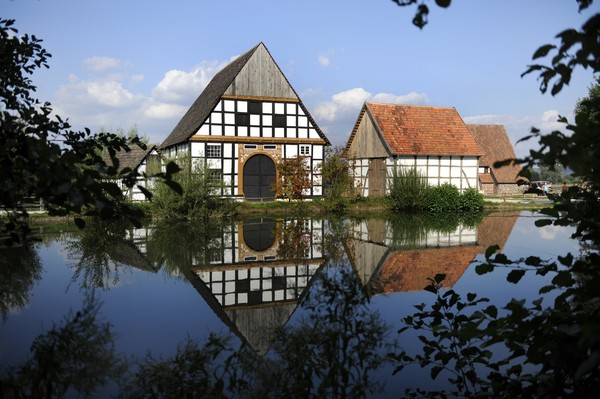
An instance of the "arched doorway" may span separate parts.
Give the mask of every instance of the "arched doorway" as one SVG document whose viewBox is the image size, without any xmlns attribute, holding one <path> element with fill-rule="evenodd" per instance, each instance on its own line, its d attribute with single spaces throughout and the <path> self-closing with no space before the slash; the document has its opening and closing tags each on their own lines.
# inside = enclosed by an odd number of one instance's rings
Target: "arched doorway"
<svg viewBox="0 0 600 399">
<path fill-rule="evenodd" d="M 275 164 L 271 158 L 265 155 L 258 154 L 253 156 L 246 161 L 243 170 L 243 189 L 246 200 L 262 200 L 275 198 L 274 186 L 276 174 L 276 169 Z"/>
</svg>

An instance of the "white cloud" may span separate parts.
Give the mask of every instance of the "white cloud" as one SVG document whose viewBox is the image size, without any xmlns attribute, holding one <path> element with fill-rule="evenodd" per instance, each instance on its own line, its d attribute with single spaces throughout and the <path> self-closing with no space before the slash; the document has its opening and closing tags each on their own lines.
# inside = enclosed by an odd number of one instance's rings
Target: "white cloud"
<svg viewBox="0 0 600 399">
<path fill-rule="evenodd" d="M 402 104 L 424 104 L 428 102 L 428 98 L 426 94 L 413 92 L 403 95 L 397 95 L 389 93 L 378 93 L 374 95 L 362 88 L 354 88 L 333 95 L 331 101 L 322 103 L 316 106 L 315 115 L 321 119 L 330 122 L 352 115 L 355 119 L 364 102 L 369 101 Z"/>
<path fill-rule="evenodd" d="M 181 117 L 185 112 L 188 108 L 185 106 L 174 104 L 160 103 L 162 104 L 158 104 L 147 106 L 144 110 L 144 116 L 153 119 L 168 119 L 172 118 Z"/>
<path fill-rule="evenodd" d="M 200 64 L 188 72 L 179 70 L 171 70 L 165 73 L 163 78 L 152 91 L 152 97 L 158 101 L 190 105 L 208 84 L 214 76 L 225 64 L 215 61 L 208 61 Z"/>
<path fill-rule="evenodd" d="M 119 108 L 130 107 L 138 103 L 143 99 L 143 95 L 135 94 L 124 88 L 120 82 L 116 80 L 96 81 L 83 81 L 72 75 L 68 85 L 62 85 L 56 94 L 56 102 L 60 104 L 63 108 L 70 108 L 77 110 L 91 106 L 97 106 L 113 108 Z"/>
<path fill-rule="evenodd" d="M 323 102 L 314 106 L 314 115 L 319 125 L 334 145 L 343 145 L 349 136 L 351 130 L 358 116 L 360 109 L 365 102 L 380 102 L 402 104 L 424 104 L 428 103 L 428 96 L 424 93 L 420 93 L 412 92 L 407 94 L 399 95 L 388 93 L 379 93 L 373 94 L 367 91 L 363 88 L 358 87 L 334 94 L 329 101 Z"/>
<path fill-rule="evenodd" d="M 83 65 L 92 70 L 98 72 L 116 68 L 127 65 L 127 63 L 118 59 L 109 57 L 103 57 L 95 56 L 86 59 L 83 61 Z"/>
<path fill-rule="evenodd" d="M 324 55 L 319 55 L 318 59 L 318 63 L 322 66 L 326 68 L 330 66 L 331 65 L 331 61 L 329 57 Z"/>
</svg>

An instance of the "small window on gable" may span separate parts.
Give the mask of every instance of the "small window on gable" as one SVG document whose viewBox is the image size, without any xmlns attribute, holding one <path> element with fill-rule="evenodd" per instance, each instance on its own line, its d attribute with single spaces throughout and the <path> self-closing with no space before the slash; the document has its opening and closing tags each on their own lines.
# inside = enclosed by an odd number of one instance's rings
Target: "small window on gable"
<svg viewBox="0 0 600 399">
<path fill-rule="evenodd" d="M 255 144 L 245 144 L 244 147 L 244 149 L 257 149 L 257 145 Z"/>
<path fill-rule="evenodd" d="M 206 149 L 206 157 L 209 158 L 220 158 L 222 153 L 220 144 L 213 145 L 211 144 L 207 144 Z"/>
<path fill-rule="evenodd" d="M 300 145 L 299 152 L 300 155 L 309 156 L 310 156 L 310 146 L 308 145 Z"/>
<path fill-rule="evenodd" d="M 274 150 L 278 147 L 277 146 L 273 144 L 265 145 L 267 144 L 263 145 L 263 148 L 266 150 Z"/>
<path fill-rule="evenodd" d="M 262 112 L 262 103 L 257 101 L 250 101 L 248 104 L 248 113 L 251 114 L 261 114 Z"/>
<path fill-rule="evenodd" d="M 277 114 L 273 116 L 273 126 L 276 127 L 286 127 L 286 119 L 285 115 L 279 115 Z"/>
<path fill-rule="evenodd" d="M 235 124 L 238 126 L 249 126 L 250 124 L 250 117 L 248 113 L 236 113 L 235 116 Z"/>
</svg>

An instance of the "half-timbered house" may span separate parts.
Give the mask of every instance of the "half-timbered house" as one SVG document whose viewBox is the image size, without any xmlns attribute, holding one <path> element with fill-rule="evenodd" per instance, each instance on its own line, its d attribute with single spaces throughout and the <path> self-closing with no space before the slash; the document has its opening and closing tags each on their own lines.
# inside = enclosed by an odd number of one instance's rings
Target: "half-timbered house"
<svg viewBox="0 0 600 399">
<path fill-rule="evenodd" d="M 484 153 L 467 128 L 455 108 L 373 103 L 364 103 L 345 149 L 355 184 L 363 196 L 384 196 L 389 188 L 394 169 L 414 168 L 425 177 L 430 185 L 453 184 L 461 191 L 470 188 L 478 188 L 478 159 Z"/>
<path fill-rule="evenodd" d="M 487 195 L 508 195 L 522 193 L 525 186 L 519 186 L 518 181 L 524 179 L 518 175 L 523 170 L 521 166 L 514 164 L 510 164 L 500 167 L 494 167 L 495 162 L 511 159 L 516 159 L 516 154 L 506 131 L 503 125 L 481 125 L 469 124 L 467 127 L 484 152 L 479 163 L 479 176 L 480 188 L 483 193 Z"/>
<path fill-rule="evenodd" d="M 311 188 L 303 193 L 308 196 L 322 196 L 322 181 L 319 166 L 324 158 L 324 147 L 330 143 L 312 117 L 263 43 L 259 44 L 227 65 L 211 81 L 161 145 L 163 155 L 168 158 L 191 157 L 192 164 L 204 163 L 212 176 L 222 179 L 222 196 L 251 200 L 273 199 L 278 189 L 274 183 L 278 180 L 276 165 L 280 161 L 298 156 L 305 157 L 306 164 L 310 170 Z"/>
<path fill-rule="evenodd" d="M 160 156 L 157 145 L 147 145 L 145 150 L 136 145 L 132 145 L 129 151 L 122 150 L 117 151 L 115 155 L 119 162 L 118 170 L 130 169 L 139 173 L 139 176 L 134 187 L 128 187 L 121 181 L 118 182 L 120 188 L 122 189 L 124 196 L 133 201 L 137 202 L 146 200 L 146 196 L 140 188 L 140 186 L 145 189 L 151 189 L 155 186 L 152 179 L 146 176 L 160 171 Z M 104 159 L 110 166 L 111 162 L 107 153 Z"/>
</svg>

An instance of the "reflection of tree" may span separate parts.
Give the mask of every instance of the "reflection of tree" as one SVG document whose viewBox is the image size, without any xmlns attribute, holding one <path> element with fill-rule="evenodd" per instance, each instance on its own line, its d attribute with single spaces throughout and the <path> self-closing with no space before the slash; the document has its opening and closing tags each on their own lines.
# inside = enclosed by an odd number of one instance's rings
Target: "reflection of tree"
<svg viewBox="0 0 600 399">
<path fill-rule="evenodd" d="M 99 305 L 92 297 L 87 299 L 81 310 L 67 316 L 61 324 L 38 336 L 31 345 L 31 357 L 20 367 L 10 369 L 0 380 L 1 394 L 6 393 L 8 397 L 23 398 L 42 398 L 61 397 L 72 390 L 78 392 L 81 397 L 88 397 L 108 382 L 121 374 L 125 363 L 114 353 L 114 335 L 109 325 L 98 320 Z"/>
<path fill-rule="evenodd" d="M 209 224 L 201 223 L 161 223 L 155 226 L 147 245 L 147 255 L 152 263 L 162 264 L 165 272 L 171 275 L 179 275 L 182 270 L 187 270 L 194 265 L 203 265 L 209 263 L 207 258 L 212 250 L 223 251 L 221 239 L 222 239 L 226 224 L 213 221 Z"/>
<path fill-rule="evenodd" d="M 320 279 L 314 282 L 302 306 L 307 313 L 297 325 L 282 329 L 272 345 L 272 353 L 261 363 L 260 367 L 253 367 L 254 373 L 252 392 L 252 397 L 320 397 L 337 398 L 346 397 L 359 398 L 383 388 L 371 379 L 370 373 L 383 365 L 386 346 L 385 334 L 387 329 L 379 316 L 368 309 L 369 298 L 349 266 L 334 265 L 321 270 Z"/>
<path fill-rule="evenodd" d="M 107 288 L 118 283 L 119 279 L 120 268 L 130 268 L 117 260 L 116 251 L 128 245 L 132 247 L 133 243 L 125 241 L 125 236 L 127 224 L 119 222 L 111 222 L 99 220 L 90 221 L 85 229 L 79 232 L 66 242 L 67 257 L 74 262 L 73 267 L 74 271 L 72 281 L 76 281 L 81 278 L 81 288 Z"/>
<path fill-rule="evenodd" d="M 35 281 L 40 280 L 41 267 L 40 260 L 37 254 L 36 250 L 30 242 L 25 242 L 22 246 L 5 248 L 0 249 L 0 312 L 4 321 L 11 309 L 20 309 L 26 306 L 29 301 L 29 296 Z"/>
<path fill-rule="evenodd" d="M 377 314 L 372 313 L 368 307 L 369 298 L 350 267 L 336 264 L 325 268 L 312 286 L 302 305 L 305 315 L 297 324 L 280 329 L 270 352 L 263 358 L 245 346 L 236 351 L 225 340 L 211 337 L 202 346 L 192 341 L 181 347 L 173 357 L 157 360 L 150 356 L 141 362 L 135 373 L 131 375 L 124 391 L 125 397 L 182 397 L 186 395 L 196 397 L 235 397 L 294 398 L 298 397 L 361 398 L 379 391 L 382 387 L 377 381 L 373 381 L 370 373 L 383 365 L 391 346 L 386 340 L 387 328 Z"/>
<path fill-rule="evenodd" d="M 311 242 L 311 237 L 304 220 L 290 220 L 283 223 L 279 237 L 279 244 L 277 252 L 277 256 L 281 259 L 294 260 L 302 259 L 306 258 Z"/>
</svg>

